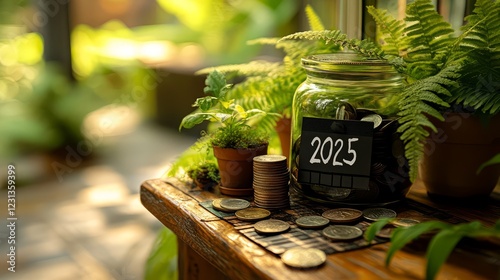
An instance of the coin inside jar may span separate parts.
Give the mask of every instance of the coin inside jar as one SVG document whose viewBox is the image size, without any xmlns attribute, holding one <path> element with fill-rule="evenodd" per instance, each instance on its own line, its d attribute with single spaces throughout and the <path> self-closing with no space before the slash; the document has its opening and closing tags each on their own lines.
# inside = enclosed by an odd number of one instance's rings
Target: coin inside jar
<svg viewBox="0 0 500 280">
<path fill-rule="evenodd" d="M 395 218 L 398 214 L 393 210 L 385 208 L 369 208 L 364 210 L 363 209 L 363 214 L 364 218 L 365 218 L 372 221 L 377 221 L 384 218 Z"/>
<path fill-rule="evenodd" d="M 295 222 L 299 227 L 304 228 L 308 228 L 312 229 L 321 228 L 328 224 L 329 224 L 330 220 L 321 216 L 311 215 L 313 216 L 305 216 L 298 218 Z"/>
<path fill-rule="evenodd" d="M 332 225 L 327 227 L 322 231 L 322 232 L 324 236 L 333 240 L 350 240 L 355 239 L 361 236 L 362 236 L 363 232 L 360 228 L 354 226 L 340 225 Z"/>
<path fill-rule="evenodd" d="M 311 268 L 319 266 L 323 264 L 326 260 L 326 254 L 322 251 L 318 249 L 312 248 L 306 248 L 296 247 L 288 250 L 282 254 L 281 258 L 282 262 L 289 266 L 297 268 Z"/>
<path fill-rule="evenodd" d="M 265 209 L 259 208 L 255 208 L 251 207 L 253 208 L 248 208 L 236 211 L 235 216 L 239 219 L 243 221 L 255 221 L 260 220 L 266 218 L 270 216 L 271 212 Z"/>
<path fill-rule="evenodd" d="M 286 231 L 291 227 L 288 223 L 281 220 L 273 219 L 270 219 L 266 220 L 260 221 L 254 224 L 254 228 L 257 233 L 264 234 L 274 234 L 281 233 Z"/>
<path fill-rule="evenodd" d="M 337 223 L 348 223 L 356 221 L 361 218 L 363 214 L 360 210 L 349 208 L 340 208 L 336 209 L 331 209 L 324 212 L 322 214 L 323 217 L 328 219 L 332 222 Z"/>
<path fill-rule="evenodd" d="M 361 121 L 373 122 L 374 124 L 374 128 L 376 128 L 381 125 L 382 121 L 382 117 L 380 115 L 376 114 L 371 114 L 362 118 Z"/>
<path fill-rule="evenodd" d="M 235 198 L 225 198 L 220 201 L 220 205 L 223 209 L 231 211 L 237 211 L 243 209 L 244 209 L 250 206 L 250 202 L 247 201 L 247 200 Z"/>
</svg>

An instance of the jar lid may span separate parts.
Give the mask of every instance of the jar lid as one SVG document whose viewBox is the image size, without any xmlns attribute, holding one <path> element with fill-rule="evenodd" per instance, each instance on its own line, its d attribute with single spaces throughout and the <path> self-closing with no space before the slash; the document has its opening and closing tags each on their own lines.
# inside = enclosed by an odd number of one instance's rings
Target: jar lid
<svg viewBox="0 0 500 280">
<path fill-rule="evenodd" d="M 374 59 L 359 55 L 353 52 L 337 52 L 339 53 L 323 54 L 317 54 L 308 56 L 302 59 L 302 64 L 305 69 L 310 71 L 353 72 L 376 72 L 395 73 L 396 71 L 388 61 L 383 59 Z"/>
</svg>

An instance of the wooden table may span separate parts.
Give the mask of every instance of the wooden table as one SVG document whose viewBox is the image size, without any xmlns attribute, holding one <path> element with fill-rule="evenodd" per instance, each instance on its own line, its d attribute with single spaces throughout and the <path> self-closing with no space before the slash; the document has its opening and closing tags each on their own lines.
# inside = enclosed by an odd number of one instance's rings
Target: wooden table
<svg viewBox="0 0 500 280">
<path fill-rule="evenodd" d="M 240 233 L 228 222 L 219 218 L 200 206 L 200 202 L 220 197 L 219 193 L 204 191 L 190 186 L 173 178 L 146 180 L 141 187 L 141 200 L 143 205 L 159 220 L 177 235 L 179 252 L 179 279 L 342 279 L 424 279 L 425 271 L 425 251 L 415 249 L 398 251 L 389 268 L 384 266 L 384 260 L 389 243 L 375 245 L 367 248 L 328 255 L 326 264 L 318 268 L 305 270 L 292 269 L 283 264 L 278 256 L 255 243 Z M 500 279 L 500 262 L 499 253 L 487 256 L 475 250 L 457 248 L 452 254 L 446 263 L 442 266 L 437 279 Z M 490 202 L 482 207 L 471 208 L 437 204 L 428 200 L 424 188 L 418 183 L 413 186 L 407 198 L 454 215 L 468 221 L 479 220 L 488 225 L 492 225 L 499 218 L 500 193 L 496 192 L 492 195 Z"/>
</svg>

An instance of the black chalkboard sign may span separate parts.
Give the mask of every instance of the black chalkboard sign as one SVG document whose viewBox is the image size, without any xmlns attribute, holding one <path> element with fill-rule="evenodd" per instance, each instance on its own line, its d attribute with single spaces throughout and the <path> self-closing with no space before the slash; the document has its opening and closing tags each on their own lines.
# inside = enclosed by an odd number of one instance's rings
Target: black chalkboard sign
<svg viewBox="0 0 500 280">
<path fill-rule="evenodd" d="M 373 132 L 373 123 L 369 122 L 352 120 L 338 120 L 303 117 L 299 157 L 298 179 L 299 183 L 306 184 L 365 190 L 369 190 L 369 180 L 371 163 Z"/>
</svg>

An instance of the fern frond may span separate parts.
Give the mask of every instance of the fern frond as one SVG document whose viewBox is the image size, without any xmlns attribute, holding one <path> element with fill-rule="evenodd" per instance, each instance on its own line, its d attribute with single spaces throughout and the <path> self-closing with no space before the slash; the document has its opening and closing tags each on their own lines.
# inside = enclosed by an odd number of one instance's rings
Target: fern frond
<svg viewBox="0 0 500 280">
<path fill-rule="evenodd" d="M 305 9 L 305 11 L 308 21 L 310 28 L 310 30 L 317 31 L 325 30 L 325 28 L 323 24 L 318 16 L 312 7 L 308 4 Z"/>
<path fill-rule="evenodd" d="M 436 74 L 441 68 L 443 63 L 443 59 L 453 41 L 453 36 L 454 31 L 449 23 L 445 21 L 441 15 L 439 15 L 434 6 L 430 1 L 424 0 L 417 0 L 407 7 L 407 15 L 405 19 L 407 24 L 404 30 L 407 38 L 405 43 L 408 47 L 405 60 L 408 63 L 409 75 L 417 75 L 413 78 L 420 79 Z"/>
<path fill-rule="evenodd" d="M 278 71 L 282 66 L 280 63 L 274 62 L 276 63 L 265 61 L 252 61 L 252 62 L 241 64 L 224 65 L 220 66 L 204 68 L 198 71 L 194 74 L 199 75 L 208 74 L 215 70 L 216 70 L 226 75 L 249 76 L 264 76 L 269 75 L 270 72 Z"/>
<path fill-rule="evenodd" d="M 378 30 L 382 35 L 381 39 L 384 41 L 381 44 L 382 48 L 386 54 L 396 56 L 402 55 L 406 48 L 405 44 L 404 29 L 405 25 L 404 21 L 396 19 L 390 15 L 388 15 L 386 10 L 377 9 L 372 6 L 368 6 L 368 11 L 372 16 L 375 20 L 377 24 Z"/>
<path fill-rule="evenodd" d="M 456 91 L 450 102 L 461 103 L 466 106 L 469 106 L 484 113 L 493 114 L 500 112 L 498 103 L 500 91 L 500 1 L 477 0 L 473 13 L 466 18 L 467 24 L 461 28 L 464 32 L 459 41 L 459 46 L 454 55 L 450 57 L 450 62 L 458 61 L 462 65 L 460 82 L 460 86 Z"/>
<path fill-rule="evenodd" d="M 442 70 L 437 74 L 415 82 L 404 88 L 401 98 L 399 102 L 400 112 L 398 113 L 400 126 L 397 131 L 401 133 L 401 139 L 405 144 L 405 155 L 408 160 L 410 167 L 410 178 L 413 182 L 417 176 L 418 168 L 418 162 L 423 152 L 424 146 L 424 142 L 429 133 L 427 129 L 436 130 L 435 126 L 429 121 L 428 116 L 432 116 L 440 120 L 444 119 L 437 109 L 432 105 L 437 105 L 443 107 L 449 107 L 448 103 L 441 98 L 451 95 L 450 89 L 457 86 L 456 79 L 459 68 L 456 64 Z"/>
<path fill-rule="evenodd" d="M 362 55 L 374 58 L 384 59 L 384 53 L 377 45 L 370 41 L 366 40 L 348 39 L 347 35 L 338 30 L 324 30 L 322 31 L 307 31 L 299 32 L 283 37 L 279 42 L 290 40 L 301 40 L 320 41 L 327 45 L 332 45 L 339 46 L 345 49 L 350 49 Z"/>
<path fill-rule="evenodd" d="M 281 38 L 277 37 L 262 37 L 264 38 L 259 38 L 247 41 L 247 44 L 250 45 L 276 45 L 277 43 Z"/>
<path fill-rule="evenodd" d="M 467 24 L 460 29 L 465 32 L 469 32 L 469 36 L 463 39 L 462 44 L 462 49 L 466 51 L 475 48 L 483 48 L 500 49 L 500 1 L 482 0 L 477 0 L 473 13 L 466 17 Z"/>
</svg>

